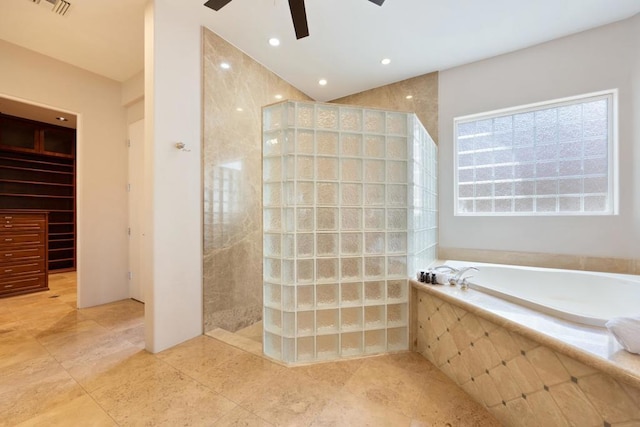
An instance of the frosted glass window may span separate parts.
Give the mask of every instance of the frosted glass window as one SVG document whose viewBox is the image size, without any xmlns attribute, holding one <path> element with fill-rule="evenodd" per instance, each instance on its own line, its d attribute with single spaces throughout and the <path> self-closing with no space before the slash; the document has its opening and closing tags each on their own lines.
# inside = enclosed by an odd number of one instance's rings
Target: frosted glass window
<svg viewBox="0 0 640 427">
<path fill-rule="evenodd" d="M 465 216 L 476 215 L 611 215 L 617 213 L 615 155 L 616 151 L 615 126 L 616 90 L 548 102 L 458 118 L 454 119 L 455 133 L 455 215 Z"/>
</svg>

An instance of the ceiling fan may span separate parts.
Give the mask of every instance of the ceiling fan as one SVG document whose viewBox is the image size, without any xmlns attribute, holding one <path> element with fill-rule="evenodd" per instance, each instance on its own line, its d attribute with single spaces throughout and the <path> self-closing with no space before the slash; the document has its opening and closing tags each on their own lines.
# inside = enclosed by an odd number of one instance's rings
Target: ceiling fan
<svg viewBox="0 0 640 427">
<path fill-rule="evenodd" d="M 304 0 L 288 0 L 293 23 L 297 39 L 300 39 L 309 36 L 308 26 Z M 203 5 L 217 11 L 228 4 L 232 0 L 209 0 Z M 382 6 L 385 0 L 368 0 L 378 6 Z"/>
</svg>

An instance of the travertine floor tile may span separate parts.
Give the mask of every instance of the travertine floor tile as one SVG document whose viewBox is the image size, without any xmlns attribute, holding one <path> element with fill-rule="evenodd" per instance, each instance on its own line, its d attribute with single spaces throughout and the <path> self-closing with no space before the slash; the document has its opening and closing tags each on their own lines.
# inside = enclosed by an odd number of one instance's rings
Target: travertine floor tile
<svg viewBox="0 0 640 427">
<path fill-rule="evenodd" d="M 312 378 L 329 384 L 336 387 L 342 387 L 364 363 L 364 359 L 356 359 L 350 360 L 317 364 L 292 368 L 294 372 L 304 374 Z"/>
<path fill-rule="evenodd" d="M 49 352 L 35 339 L 28 336 L 16 337 L 9 337 L 3 336 L 0 345 L 0 368 L 6 367 L 15 364 L 37 358 L 49 356 Z"/>
<path fill-rule="evenodd" d="M 160 365 L 164 368 L 164 363 L 152 355 L 143 350 L 134 347 L 130 347 L 104 357 L 100 360 L 83 362 L 78 363 L 68 368 L 69 373 L 89 392 L 111 384 L 119 384 L 131 378 L 138 378 L 143 375 L 154 366 Z"/>
<path fill-rule="evenodd" d="M 128 341 L 133 345 L 141 349 L 145 349 L 145 341 L 144 324 L 141 324 L 119 331 L 119 335 L 124 339 Z"/>
<path fill-rule="evenodd" d="M 45 329 L 34 332 L 34 336 L 42 345 L 58 346 L 65 342 L 79 341 L 83 339 L 90 339 L 100 335 L 106 334 L 108 330 L 93 320 L 79 320 L 63 325 L 57 324 Z"/>
<path fill-rule="evenodd" d="M 178 394 L 180 390 L 193 380 L 181 372 L 165 364 L 153 364 L 149 366 L 143 366 L 126 377 L 115 383 L 109 383 L 92 391 L 92 395 L 101 407 L 111 414 L 118 414 L 137 411 L 141 408 L 167 396 L 173 396 Z"/>
<path fill-rule="evenodd" d="M 425 390 L 420 396 L 413 409 L 413 418 L 430 426 L 445 426 L 492 427 L 497 427 L 501 425 L 481 405 L 470 399 L 468 395 L 454 383 L 447 378 L 445 382 L 438 379 L 428 379 L 423 386 Z"/>
<path fill-rule="evenodd" d="M 251 353 L 262 344 L 251 340 L 253 348 L 248 351 L 207 336 L 198 337 L 155 355 L 144 351 L 144 305 L 128 300 L 82 310 L 75 309 L 75 273 L 50 276 L 51 291 L 0 300 L 0 425 L 56 426 L 199 425 L 232 426 L 432 426 L 494 426 L 494 420 L 422 356 L 410 352 L 291 368 L 285 367 Z"/>
<path fill-rule="evenodd" d="M 0 395 L 0 425 L 13 426 L 21 422 L 34 417 L 49 410 L 53 407 L 81 396 L 85 394 L 84 390 L 62 369 L 54 369 L 51 374 L 39 378 L 36 382 L 30 383 L 26 377 L 20 386 Z"/>
<path fill-rule="evenodd" d="M 234 333 L 236 334 L 251 339 L 258 342 L 262 343 L 263 333 L 263 324 L 261 320 L 245 328 L 239 330 Z"/>
<path fill-rule="evenodd" d="M 211 425 L 216 421 L 236 407 L 234 403 L 192 380 L 180 378 L 170 387 L 164 389 L 157 399 L 149 399 L 143 404 L 141 399 L 137 399 L 129 404 L 117 407 L 109 411 L 110 415 L 122 426 L 136 425 L 161 426 L 199 426 Z"/>
<path fill-rule="evenodd" d="M 47 354 L 40 357 L 32 358 L 0 368 L 0 395 L 9 392 L 15 392 L 31 385 L 37 385 L 39 382 L 48 377 L 64 371 L 58 362 L 51 356 Z"/>
<path fill-rule="evenodd" d="M 256 390 L 254 395 L 249 397 L 242 402 L 241 406 L 276 426 L 302 426 L 309 425 L 320 413 L 336 394 L 339 390 L 326 384 L 294 373 L 286 370 L 276 381 L 269 382 Z"/>
<path fill-rule="evenodd" d="M 423 374 L 429 371 L 429 375 L 440 371 L 429 361 L 418 353 L 412 352 L 403 352 L 381 356 L 375 360 L 377 360 L 409 371 Z"/>
<path fill-rule="evenodd" d="M 6 325 L 15 322 L 17 322 L 19 319 L 18 315 L 8 310 L 4 310 L 0 309 L 0 330 L 2 330 L 6 329 Z"/>
<path fill-rule="evenodd" d="M 122 330 L 131 328 L 143 324 L 144 308 L 144 304 L 134 300 L 130 299 L 99 306 L 83 309 L 82 314 L 88 318 L 92 319 L 106 328 L 116 330 Z"/>
<path fill-rule="evenodd" d="M 262 345 L 262 340 L 259 341 L 218 328 L 205 332 L 205 335 L 216 339 L 239 349 L 261 357 L 263 356 Z"/>
<path fill-rule="evenodd" d="M 398 412 L 408 417 L 412 417 L 414 408 L 422 390 L 422 378 L 408 371 L 381 361 L 374 359 L 367 359 L 346 384 L 345 390 L 384 408 Z"/>
<path fill-rule="evenodd" d="M 96 361 L 111 354 L 130 348 L 135 348 L 135 346 L 121 337 L 119 333 L 115 332 L 108 332 L 94 336 L 82 336 L 77 339 L 70 338 L 57 343 L 53 343 L 45 346 L 50 353 L 67 368 L 69 368 L 80 363 L 86 363 L 90 361 Z"/>
<path fill-rule="evenodd" d="M 274 425 L 269 423 L 239 406 L 237 406 L 219 420 L 213 424 L 216 427 L 269 427 Z"/>
<path fill-rule="evenodd" d="M 205 336 L 200 336 L 179 345 L 155 355 L 160 359 L 191 376 L 196 376 L 220 364 L 225 361 L 243 354 L 242 351 L 219 341 Z"/>
<path fill-rule="evenodd" d="M 343 391 L 334 397 L 325 407 L 320 414 L 313 422 L 311 426 L 317 427 L 352 426 L 393 427 L 409 426 L 411 421 L 410 418 L 396 412 L 387 410 L 380 406 L 365 398 L 357 397 L 347 392 Z"/>
<path fill-rule="evenodd" d="M 117 425 L 113 419 L 101 408 L 96 403 L 89 395 L 84 395 L 56 406 L 18 425 L 20 427 L 34 427 L 45 426 L 52 427 L 57 426 L 61 427 L 74 426 L 111 427 Z"/>
<path fill-rule="evenodd" d="M 247 353 L 243 353 L 233 357 L 207 370 L 200 372 L 194 376 L 200 382 L 233 401 L 239 403 L 247 399 L 255 396 L 256 390 L 258 390 L 266 384 L 279 381 L 281 376 L 286 372 L 286 368 L 280 366 L 263 358 Z"/>
</svg>

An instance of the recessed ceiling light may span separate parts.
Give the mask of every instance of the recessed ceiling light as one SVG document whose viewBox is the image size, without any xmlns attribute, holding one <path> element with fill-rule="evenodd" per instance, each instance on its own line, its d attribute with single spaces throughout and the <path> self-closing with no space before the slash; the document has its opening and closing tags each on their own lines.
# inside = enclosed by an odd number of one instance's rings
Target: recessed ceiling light
<svg viewBox="0 0 640 427">
<path fill-rule="evenodd" d="M 391 60 L 389 58 L 385 58 L 381 60 L 381 64 L 386 65 L 390 64 Z"/>
<path fill-rule="evenodd" d="M 283 96 L 279 94 L 277 94 L 276 96 L 275 94 L 275 99 L 278 99 L 279 100 L 283 98 Z"/>
<path fill-rule="evenodd" d="M 220 67 L 224 69 L 229 69 L 231 67 L 229 63 L 224 62 L 220 64 Z"/>
<path fill-rule="evenodd" d="M 244 110 L 242 109 L 244 108 L 238 107 L 237 106 L 236 111 L 241 112 Z"/>
<path fill-rule="evenodd" d="M 268 42 L 269 42 L 270 45 L 275 47 L 280 45 L 280 40 L 277 38 L 270 38 Z"/>
<path fill-rule="evenodd" d="M 60 116 L 55 118 L 58 120 L 61 121 L 68 121 L 68 119 L 64 117 Z"/>
<path fill-rule="evenodd" d="M 320 79 L 318 83 L 319 85 L 323 86 L 327 85 L 327 80 L 325 79 Z"/>
<path fill-rule="evenodd" d="M 408 100 L 413 98 L 413 96 L 412 95 L 408 95 L 407 94 L 406 99 L 408 99 Z"/>
</svg>

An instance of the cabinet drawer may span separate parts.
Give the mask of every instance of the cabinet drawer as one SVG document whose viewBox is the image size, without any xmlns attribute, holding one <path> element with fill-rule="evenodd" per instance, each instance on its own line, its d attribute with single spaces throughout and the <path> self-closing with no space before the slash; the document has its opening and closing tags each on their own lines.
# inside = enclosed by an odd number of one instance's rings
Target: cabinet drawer
<svg viewBox="0 0 640 427">
<path fill-rule="evenodd" d="M 30 244 L 34 245 L 43 244 L 43 233 L 34 232 L 32 233 L 23 233 L 19 234 L 15 233 L 4 233 L 0 232 L 0 247 L 16 245 Z"/>
<path fill-rule="evenodd" d="M 5 211 L 0 214 L 0 220 L 5 221 L 23 222 L 28 221 L 33 221 L 35 220 L 40 221 L 44 220 L 44 214 L 39 212 L 32 213 L 26 212 L 9 212 Z"/>
<path fill-rule="evenodd" d="M 5 231 L 10 232 L 16 230 L 44 230 L 45 221 L 45 217 L 43 214 L 35 213 L 9 213 L 0 213 L 0 231 Z"/>
<path fill-rule="evenodd" d="M 25 262 L 18 264 L 7 264 L 0 266 L 0 280 L 4 280 L 4 276 L 13 275 L 38 274 L 45 272 L 43 259 L 42 261 L 37 261 Z"/>
<path fill-rule="evenodd" d="M 9 263 L 15 263 L 24 260 L 35 260 L 44 259 L 44 247 L 24 248 L 7 248 L 5 247 L 0 249 L 0 263 L 4 264 Z"/>
<path fill-rule="evenodd" d="M 44 220 L 36 220 L 20 222 L 16 222 L 6 221 L 0 220 L 0 231 L 4 232 L 19 231 L 37 231 L 44 230 Z"/>
<path fill-rule="evenodd" d="M 44 221 L 44 215 L 40 213 L 2 213 L 0 216 L 0 221 L 3 223 L 21 223 L 37 221 Z"/>
<path fill-rule="evenodd" d="M 10 280 L 4 279 L 0 279 L 0 294 L 18 291 L 27 288 L 31 288 L 35 289 L 39 288 L 43 288 L 46 286 L 45 277 L 44 273 L 36 276 L 31 277 L 19 278 L 15 278 Z"/>
</svg>

